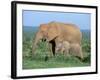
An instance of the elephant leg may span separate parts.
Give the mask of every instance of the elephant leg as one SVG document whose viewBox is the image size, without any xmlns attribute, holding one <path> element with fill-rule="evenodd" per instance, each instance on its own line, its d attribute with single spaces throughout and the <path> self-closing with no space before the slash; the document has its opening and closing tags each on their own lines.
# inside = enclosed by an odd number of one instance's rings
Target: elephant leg
<svg viewBox="0 0 100 80">
<path fill-rule="evenodd" d="M 71 46 L 70 50 L 71 54 L 72 54 L 77 57 L 81 59 L 83 59 L 83 55 L 81 45 L 79 44 L 71 44 Z"/>
<path fill-rule="evenodd" d="M 63 52 L 63 54 L 65 57 L 69 57 L 70 56 L 69 53 L 69 49 L 65 49 Z"/>
<path fill-rule="evenodd" d="M 80 45 L 79 47 L 79 55 L 82 60 L 83 58 L 82 47 Z"/>
<path fill-rule="evenodd" d="M 48 44 L 49 48 L 50 55 L 52 58 L 53 54 L 52 49 L 52 44 L 50 43 Z"/>
<path fill-rule="evenodd" d="M 65 56 L 69 56 L 67 57 L 71 56 L 69 54 L 69 49 L 65 50 Z"/>
<path fill-rule="evenodd" d="M 77 46 L 76 47 L 76 52 L 74 52 L 78 55 L 75 56 L 77 56 L 82 60 L 83 59 L 83 55 L 81 46 L 79 45 Z"/>
</svg>

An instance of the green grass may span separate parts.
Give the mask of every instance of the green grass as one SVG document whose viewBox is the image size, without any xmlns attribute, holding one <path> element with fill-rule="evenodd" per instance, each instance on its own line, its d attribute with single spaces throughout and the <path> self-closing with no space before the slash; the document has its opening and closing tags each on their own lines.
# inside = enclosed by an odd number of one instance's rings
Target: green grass
<svg viewBox="0 0 100 80">
<path fill-rule="evenodd" d="M 36 59 L 32 58 L 27 57 L 29 58 L 24 57 L 23 60 L 23 69 L 29 69 L 42 68 L 54 68 L 67 67 L 77 67 L 90 66 L 89 62 L 90 63 L 89 61 L 83 62 L 81 61 L 77 58 L 72 56 L 70 57 L 58 56 L 50 58 L 46 61 L 45 62 L 45 57 L 41 57 L 37 56 L 39 57 L 35 57 L 35 58 Z"/>
</svg>

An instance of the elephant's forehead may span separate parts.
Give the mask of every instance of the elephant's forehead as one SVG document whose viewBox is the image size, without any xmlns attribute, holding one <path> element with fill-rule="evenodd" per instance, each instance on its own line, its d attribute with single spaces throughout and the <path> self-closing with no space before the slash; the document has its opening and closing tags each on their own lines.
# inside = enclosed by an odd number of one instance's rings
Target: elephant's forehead
<svg viewBox="0 0 100 80">
<path fill-rule="evenodd" d="M 40 30 L 44 31 L 47 30 L 47 26 L 42 26 L 41 25 Z"/>
<path fill-rule="evenodd" d="M 40 30 L 45 31 L 47 30 L 47 28 L 43 28 Z"/>
</svg>

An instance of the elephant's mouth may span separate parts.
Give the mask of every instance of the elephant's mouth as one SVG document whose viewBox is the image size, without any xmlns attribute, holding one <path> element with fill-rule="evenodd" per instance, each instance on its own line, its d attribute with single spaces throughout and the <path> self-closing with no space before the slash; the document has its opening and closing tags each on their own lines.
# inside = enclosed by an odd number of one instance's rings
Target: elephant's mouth
<svg viewBox="0 0 100 80">
<path fill-rule="evenodd" d="M 44 38 L 41 40 L 44 42 L 47 40 Z"/>
</svg>

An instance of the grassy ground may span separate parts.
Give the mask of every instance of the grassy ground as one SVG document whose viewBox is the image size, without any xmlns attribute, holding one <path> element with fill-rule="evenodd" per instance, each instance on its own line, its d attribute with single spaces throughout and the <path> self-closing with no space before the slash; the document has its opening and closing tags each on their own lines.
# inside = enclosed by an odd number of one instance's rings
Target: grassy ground
<svg viewBox="0 0 100 80">
<path fill-rule="evenodd" d="M 30 58 L 24 58 L 23 61 L 23 69 L 29 69 L 42 68 L 56 68 L 60 67 L 58 68 L 63 67 L 77 67 L 90 66 L 90 62 L 89 61 L 85 62 L 81 62 L 81 61 L 74 57 L 64 58 L 64 56 L 59 56 L 61 57 L 57 56 L 56 57 L 50 58 L 50 59 L 46 61 L 44 59 L 46 58 L 44 57 L 45 58 L 41 57 L 43 58 L 39 57 L 34 59 Z"/>
</svg>

